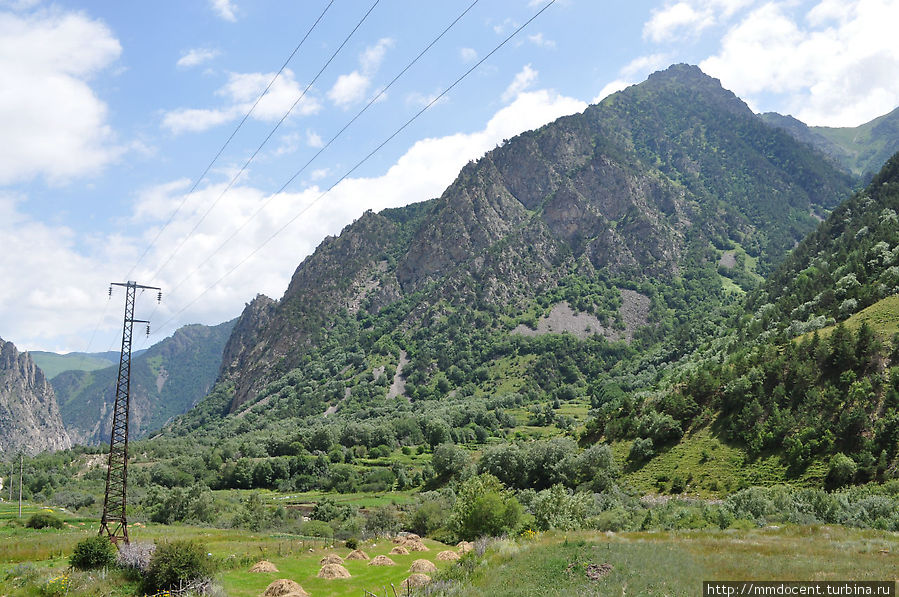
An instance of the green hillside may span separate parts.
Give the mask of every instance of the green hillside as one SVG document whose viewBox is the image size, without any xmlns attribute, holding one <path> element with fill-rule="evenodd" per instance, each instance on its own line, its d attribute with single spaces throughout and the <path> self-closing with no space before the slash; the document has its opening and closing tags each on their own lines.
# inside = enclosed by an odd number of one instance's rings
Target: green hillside
<svg viewBox="0 0 899 597">
<path fill-rule="evenodd" d="M 52 379 L 64 371 L 93 371 L 105 368 L 117 363 L 119 357 L 118 353 L 71 353 L 63 354 L 41 351 L 30 351 L 29 353 L 34 361 L 42 370 L 48 379 Z"/>
</svg>

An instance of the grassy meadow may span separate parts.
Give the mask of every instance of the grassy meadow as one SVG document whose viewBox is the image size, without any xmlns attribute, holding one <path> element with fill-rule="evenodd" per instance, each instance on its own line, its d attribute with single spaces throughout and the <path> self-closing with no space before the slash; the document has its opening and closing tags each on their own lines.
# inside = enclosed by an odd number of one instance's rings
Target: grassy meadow
<svg viewBox="0 0 899 597">
<path fill-rule="evenodd" d="M 429 539 L 423 541 L 431 551 L 389 556 L 397 563 L 391 567 L 368 566 L 368 561 L 345 561 L 351 579 L 327 580 L 317 578 L 321 557 L 332 552 L 344 557 L 351 551 L 340 543 L 276 533 L 256 533 L 232 529 L 137 524 L 130 528 L 131 540 L 159 542 L 188 538 L 202 542 L 220 565 L 217 580 L 226 596 L 258 597 L 272 581 L 286 577 L 299 583 L 311 596 L 392 595 L 392 584 L 401 595 L 400 584 L 409 574 L 409 567 L 416 558 L 432 561 L 439 570 L 431 589 L 435 595 L 496 596 L 587 595 L 698 595 L 702 580 L 899 580 L 899 533 L 828 526 L 788 526 L 748 529 L 606 533 L 593 531 L 529 533 L 522 537 L 481 542 L 480 548 L 457 563 L 437 561 L 439 551 L 451 548 Z M 99 522 L 75 517 L 58 509 L 52 512 L 65 520 L 66 528 L 34 530 L 19 525 L 40 508 L 27 506 L 19 520 L 15 504 L 0 504 L 0 595 L 5 597 L 67 594 L 76 596 L 115 597 L 136 594 L 137 584 L 118 571 L 71 572 L 67 560 L 78 540 L 97 532 Z M 379 539 L 358 545 L 371 557 L 387 554 L 394 546 L 389 540 Z M 262 559 L 275 563 L 278 573 L 250 573 L 250 566 Z M 61 578 L 67 578 L 68 593 L 55 592 Z"/>
</svg>

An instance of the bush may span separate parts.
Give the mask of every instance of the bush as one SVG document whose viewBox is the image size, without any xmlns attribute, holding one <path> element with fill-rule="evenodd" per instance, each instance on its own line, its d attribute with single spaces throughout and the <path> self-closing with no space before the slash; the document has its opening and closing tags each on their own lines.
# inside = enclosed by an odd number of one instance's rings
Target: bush
<svg viewBox="0 0 899 597">
<path fill-rule="evenodd" d="M 851 458 L 842 453 L 838 453 L 831 458 L 829 471 L 826 480 L 828 487 L 833 488 L 841 487 L 851 482 L 857 471 L 857 465 Z"/>
<path fill-rule="evenodd" d="M 450 520 L 450 528 L 462 539 L 469 540 L 482 536 L 496 536 L 515 530 L 522 515 L 522 507 L 514 497 L 508 493 L 498 479 L 488 474 L 481 474 L 465 481 L 460 487 Z"/>
<path fill-rule="evenodd" d="M 112 566 L 116 561 L 117 551 L 115 546 L 108 537 L 99 535 L 86 538 L 80 541 L 76 546 L 69 562 L 72 567 L 82 570 Z"/>
<path fill-rule="evenodd" d="M 152 542 L 135 542 L 121 545 L 116 558 L 116 564 L 126 571 L 138 574 L 143 574 L 148 570 L 156 547 Z"/>
<path fill-rule="evenodd" d="M 144 577 L 142 589 L 147 592 L 156 592 L 176 588 L 180 586 L 200 582 L 211 577 L 215 571 L 211 558 L 207 555 L 205 546 L 191 541 L 174 541 L 158 546 L 151 558 L 149 566 Z"/>
<path fill-rule="evenodd" d="M 32 515 L 27 521 L 25 525 L 28 528 L 37 529 L 50 528 L 61 529 L 65 526 L 62 520 L 48 513 L 41 512 Z"/>
<path fill-rule="evenodd" d="M 333 538 L 334 534 L 334 531 L 332 526 L 326 522 L 315 520 L 310 520 L 303 523 L 300 532 L 304 535 L 312 537 Z"/>
<path fill-rule="evenodd" d="M 354 550 L 358 548 L 358 540 L 352 537 L 345 540 L 345 546 L 349 549 L 350 549 Z"/>
</svg>

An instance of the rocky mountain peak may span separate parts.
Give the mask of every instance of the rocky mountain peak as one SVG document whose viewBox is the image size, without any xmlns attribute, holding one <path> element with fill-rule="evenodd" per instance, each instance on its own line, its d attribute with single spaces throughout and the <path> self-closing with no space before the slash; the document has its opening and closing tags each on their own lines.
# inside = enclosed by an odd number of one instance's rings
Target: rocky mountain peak
<svg viewBox="0 0 899 597">
<path fill-rule="evenodd" d="M 15 345 L 0 339 L 0 452 L 13 452 L 21 450 L 31 454 L 49 450 L 57 450 L 71 447 L 71 440 L 63 427 L 55 395 L 47 379 L 28 354 L 19 352 Z"/>
</svg>

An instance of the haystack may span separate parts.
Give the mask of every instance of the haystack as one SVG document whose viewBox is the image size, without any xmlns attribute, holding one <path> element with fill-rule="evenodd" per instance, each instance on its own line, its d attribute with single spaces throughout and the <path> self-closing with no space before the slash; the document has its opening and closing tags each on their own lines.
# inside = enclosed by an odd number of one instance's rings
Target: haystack
<svg viewBox="0 0 899 597">
<path fill-rule="evenodd" d="M 337 564 L 325 564 L 318 573 L 318 578 L 330 580 L 337 579 L 344 579 L 351 578 L 351 575 L 347 569 L 341 565 Z"/>
<path fill-rule="evenodd" d="M 418 559 L 414 561 L 410 567 L 410 571 L 414 573 L 433 573 L 437 572 L 437 568 L 435 564 L 429 560 L 423 559 Z"/>
<path fill-rule="evenodd" d="M 409 550 L 402 546 L 395 546 L 389 553 L 389 554 L 394 555 L 407 555 L 409 554 Z"/>
<path fill-rule="evenodd" d="M 309 597 L 309 595 L 297 582 L 287 579 L 281 579 L 273 582 L 263 592 L 262 597 Z"/>
<path fill-rule="evenodd" d="M 430 551 L 428 547 L 423 544 L 420 539 L 418 540 L 408 540 L 407 538 L 403 545 L 408 551 L 413 552 L 423 552 Z"/>
<path fill-rule="evenodd" d="M 457 550 L 460 554 L 464 554 L 469 552 L 474 549 L 474 545 L 472 542 L 464 541 L 460 541 L 457 545 Z"/>
<path fill-rule="evenodd" d="M 266 560 L 262 560 L 253 565 L 249 571 L 249 572 L 254 573 L 265 573 L 278 572 L 277 567 L 272 563 Z"/>
<path fill-rule="evenodd" d="M 369 562 L 368 566 L 392 566 L 396 565 L 394 561 L 388 557 L 384 555 L 379 555 L 373 559 Z"/>
<path fill-rule="evenodd" d="M 394 536 L 391 541 L 395 544 L 402 544 L 405 540 L 405 538 L 400 536 Z"/>
<path fill-rule="evenodd" d="M 320 565 L 335 564 L 344 564 L 344 559 L 337 555 L 332 553 L 327 555 L 320 559 Z"/>
<path fill-rule="evenodd" d="M 402 588 L 407 591 L 411 588 L 421 587 L 431 582 L 431 577 L 425 574 L 416 573 L 411 575 L 400 584 Z"/>
<path fill-rule="evenodd" d="M 459 560 L 461 556 L 456 552 L 446 550 L 448 551 L 442 551 L 437 554 L 436 559 L 442 561 L 454 561 Z"/>
<path fill-rule="evenodd" d="M 345 560 L 369 560 L 370 558 L 364 551 L 356 549 L 346 556 Z"/>
<path fill-rule="evenodd" d="M 405 537 L 407 541 L 420 541 L 421 537 L 418 535 L 414 533 L 408 533 Z"/>
</svg>

